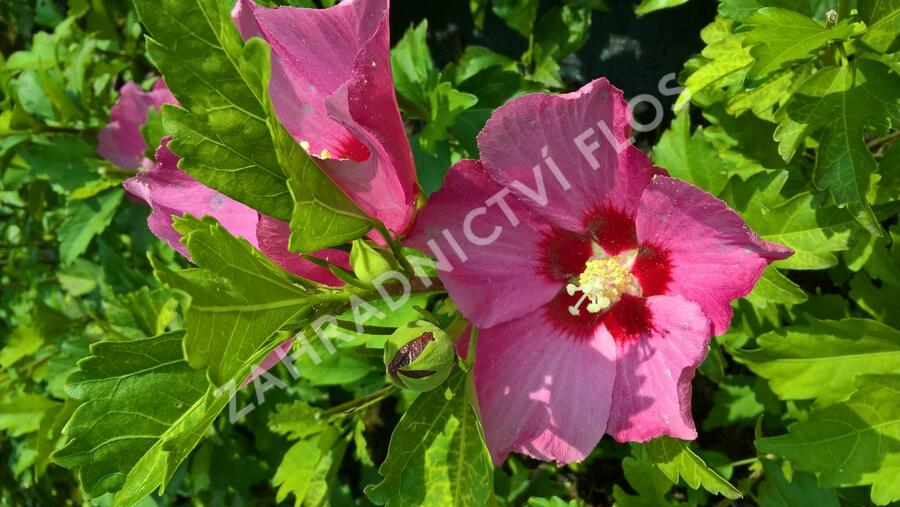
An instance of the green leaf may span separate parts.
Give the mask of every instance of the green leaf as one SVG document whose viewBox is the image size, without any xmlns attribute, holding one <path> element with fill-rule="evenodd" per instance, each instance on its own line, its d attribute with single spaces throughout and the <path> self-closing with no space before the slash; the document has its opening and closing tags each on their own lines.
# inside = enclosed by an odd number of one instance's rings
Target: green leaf
<svg viewBox="0 0 900 507">
<path fill-rule="evenodd" d="M 885 53 L 894 48 L 895 44 L 900 33 L 900 0 L 859 0 L 858 5 L 859 14 L 866 23 L 867 29 L 861 39 L 867 46 L 880 53 Z"/>
<path fill-rule="evenodd" d="M 635 10 L 635 13 L 639 15 L 644 15 L 648 13 L 671 8 L 687 3 L 688 0 L 642 0 Z"/>
<path fill-rule="evenodd" d="M 393 75 L 401 109 L 414 118 L 425 121 L 425 125 L 419 135 L 419 139 L 426 151 L 434 153 L 437 143 L 447 137 L 446 131 L 455 123 L 457 117 L 478 102 L 477 96 L 460 91 L 435 68 L 426 42 L 427 28 L 427 20 L 423 20 L 418 26 L 410 28 L 391 52 Z"/>
<path fill-rule="evenodd" d="M 900 120 L 900 78 L 885 64 L 871 60 L 858 59 L 854 64 L 824 69 L 811 76 L 797 90 L 791 99 L 777 113 L 780 123 L 775 135 L 780 144 L 779 151 L 788 161 L 809 135 L 820 134 L 815 174 L 817 187 L 828 190 L 838 205 L 847 207 L 856 220 L 873 234 L 881 235 L 881 229 L 867 201 L 867 195 L 877 179 L 872 177 L 878 165 L 865 144 L 865 133 L 883 134 Z"/>
<path fill-rule="evenodd" d="M 682 504 L 672 502 L 668 500 L 669 492 L 672 488 L 672 482 L 661 472 L 659 468 L 650 463 L 645 446 L 633 448 L 632 452 L 635 456 L 627 456 L 622 461 L 622 471 L 628 483 L 638 495 L 630 495 L 618 485 L 613 486 L 613 496 L 616 506 L 625 507 L 668 507 Z"/>
<path fill-rule="evenodd" d="M 276 501 L 281 503 L 292 493 L 295 498 L 294 506 L 309 505 L 321 505 L 324 498 L 328 496 L 331 485 L 349 441 L 350 434 L 344 434 L 317 417 L 314 409 L 302 402 L 295 402 L 289 405 L 280 405 L 277 411 L 270 419 L 270 424 L 274 432 L 288 435 L 292 439 L 299 439 L 287 451 L 273 478 L 273 483 L 278 489 Z"/>
<path fill-rule="evenodd" d="M 457 62 L 447 65 L 442 73 L 442 75 L 457 85 L 484 70 L 499 66 L 502 70 L 513 71 L 517 69 L 515 61 L 504 55 L 495 52 L 485 47 L 474 45 L 468 45 L 465 49 Z M 414 51 L 406 50 L 405 60 L 400 60 L 406 65 L 426 65 L 431 60 L 430 53 L 426 52 L 428 48 L 421 48 Z M 417 74 L 422 77 L 418 81 L 424 80 L 428 76 L 427 67 Z M 401 40 L 396 49 L 398 59 L 400 56 Z M 415 56 L 419 56 L 419 60 L 409 60 Z M 410 41 L 405 44 L 413 43 Z"/>
<path fill-rule="evenodd" d="M 778 70 L 786 63 L 810 58 L 814 52 L 826 45 L 829 41 L 846 39 L 853 31 L 853 27 L 848 20 L 843 20 L 833 27 L 826 28 L 807 16 L 790 10 L 772 7 L 768 7 L 759 10 L 743 21 L 744 25 L 752 28 L 747 34 L 746 42 L 753 47 L 750 52 L 756 61 L 748 72 L 749 79 L 767 75 Z"/>
<path fill-rule="evenodd" d="M 531 36 L 538 10 L 539 0 L 491 0 L 493 12 L 500 18 L 510 27 L 527 39 Z"/>
<path fill-rule="evenodd" d="M 290 447 L 284 457 L 273 478 L 273 483 L 278 489 L 276 502 L 283 502 L 290 493 L 295 496 L 294 506 L 309 505 L 320 505 L 329 493 L 329 478 L 337 469 L 348 443 L 345 438 L 341 438 L 333 428 L 329 429 L 312 437 L 301 440 Z"/>
<path fill-rule="evenodd" d="M 452 164 L 449 144 L 446 140 L 435 143 L 434 153 L 429 153 L 422 148 L 419 136 L 409 138 L 417 172 L 417 179 L 425 196 L 429 196 L 443 186 L 444 178 Z M 464 118 L 475 110 L 471 110 L 461 115 L 451 130 L 458 139 L 460 136 L 459 126 L 464 123 Z M 468 148 L 474 144 L 475 135 L 480 130 L 480 126 L 471 136 L 471 143 L 460 139 L 460 144 Z M 468 136 L 469 132 L 464 132 L 462 136 Z M 477 155 L 477 146 L 475 150 Z"/>
<path fill-rule="evenodd" d="M 761 452 L 774 454 L 790 460 L 797 469 L 815 473 L 820 487 L 846 487 L 871 485 L 871 500 L 881 506 L 900 499 L 900 375 L 862 375 L 855 380 L 857 390 L 847 401 L 812 411 L 806 420 L 789 425 L 788 434 L 756 440 L 756 447 Z"/>
<path fill-rule="evenodd" d="M 18 155 L 22 157 L 31 169 L 34 176 L 40 178 L 48 180 L 55 191 L 65 194 L 82 187 L 91 181 L 99 179 L 96 169 L 101 163 L 94 152 L 95 148 L 91 146 L 81 137 L 58 135 L 59 136 L 39 137 L 16 149 Z"/>
<path fill-rule="evenodd" d="M 15 328 L 10 335 L 6 337 L 6 342 L 0 351 L 0 367 L 5 371 L 18 361 L 35 353 L 43 345 L 44 341 L 43 337 L 38 329 L 30 326 L 26 327 Z"/>
<path fill-rule="evenodd" d="M 424 20 L 416 26 L 409 28 L 391 52 L 392 74 L 396 91 L 401 101 L 401 107 L 408 110 L 410 105 L 426 112 L 420 113 L 419 117 L 427 117 L 427 99 L 425 91 L 429 80 L 436 71 L 426 40 L 428 23 Z"/>
<path fill-rule="evenodd" d="M 742 498 L 742 493 L 716 472 L 708 467 L 705 462 L 690 449 L 687 442 L 669 437 L 661 437 L 650 441 L 645 445 L 652 463 L 673 483 L 677 484 L 681 477 L 689 487 L 696 489 L 702 487 L 709 492 L 731 499 Z"/>
<path fill-rule="evenodd" d="M 59 405 L 59 403 L 38 394 L 19 392 L 13 392 L 0 397 L 0 431 L 7 431 L 11 437 L 17 437 L 38 431 L 42 419 L 46 413 Z"/>
<path fill-rule="evenodd" d="M 101 342 L 92 347 L 92 355 L 79 363 L 79 369 L 68 378 L 67 394 L 82 401 L 64 430 L 68 442 L 52 456 L 55 461 L 66 468 L 76 468 L 81 483 L 90 496 L 99 496 L 106 492 L 117 491 L 113 505 L 133 505 L 157 488 L 163 489 L 181 463 L 187 456 L 228 401 L 228 396 L 214 396 L 201 371 L 192 369 L 183 358 L 181 331 L 143 340 L 120 342 Z"/>
<path fill-rule="evenodd" d="M 69 264 L 86 251 L 91 240 L 108 226 L 122 199 L 124 192 L 117 188 L 84 200 L 75 201 L 67 208 L 67 217 L 58 230 L 60 255 L 63 264 Z"/>
<path fill-rule="evenodd" d="M 759 503 L 768 507 L 798 507 L 805 506 L 828 507 L 839 507 L 840 503 L 834 490 L 817 487 L 815 476 L 809 473 L 796 471 L 792 473 L 789 480 L 776 462 L 763 458 L 762 463 L 766 476 L 760 485 L 759 494 Z"/>
<path fill-rule="evenodd" d="M 720 388 L 713 394 L 713 407 L 704 421 L 702 427 L 705 432 L 712 429 L 740 424 L 752 425 L 755 420 L 763 411 L 764 407 L 756 398 L 756 394 L 753 388 L 753 378 L 742 375 L 727 376 L 718 386 Z"/>
<path fill-rule="evenodd" d="M 548 57 L 560 61 L 581 48 L 587 40 L 592 22 L 592 8 L 588 6 L 577 7 L 572 5 L 564 5 L 552 8 L 541 16 L 534 29 L 535 53 L 542 53 L 544 58 Z M 537 56 L 536 60 L 540 60 L 542 56 Z"/>
<path fill-rule="evenodd" d="M 467 372 L 458 369 L 447 382 L 447 389 L 436 389 L 420 395 L 398 423 L 391 438 L 387 458 L 378 470 L 383 479 L 381 483 L 366 488 L 366 495 L 375 503 L 381 505 L 437 505 L 484 506 L 492 496 L 493 468 L 474 406 L 474 396 Z"/>
<path fill-rule="evenodd" d="M 285 141 L 291 143 L 291 153 L 286 156 L 294 159 L 288 178 L 288 186 L 295 205 L 290 219 L 291 232 L 288 249 L 295 252 L 310 253 L 329 247 L 340 245 L 365 235 L 372 227 L 372 220 L 344 195 L 332 181 L 315 165 L 310 157 L 290 139 Z"/>
<path fill-rule="evenodd" d="M 176 316 L 178 302 L 170 291 L 161 288 L 152 290 L 146 287 L 121 296 L 117 295 L 108 286 L 102 286 L 101 291 L 103 298 L 103 307 L 109 322 L 113 329 L 133 339 L 139 339 L 156 336 L 163 333 Z"/>
<path fill-rule="evenodd" d="M 136 0 L 136 7 L 151 36 L 147 42 L 148 52 L 183 107 L 166 106 L 163 110 L 164 125 L 174 138 L 168 147 L 182 158 L 178 165 L 201 182 L 263 213 L 290 222 L 292 233 L 289 247 L 292 251 L 309 252 L 343 243 L 361 236 L 369 230 L 369 220 L 318 167 L 278 121 L 269 96 L 270 50 L 263 40 L 255 38 L 243 43 L 225 5 L 215 0 L 164 1 Z"/>
<path fill-rule="evenodd" d="M 792 281 L 773 266 L 769 265 L 766 269 L 754 288 L 751 293 L 746 296 L 749 301 L 757 306 L 764 307 L 769 303 L 792 305 L 801 304 L 808 300 L 806 292 L 798 285 Z"/>
<path fill-rule="evenodd" d="M 727 179 L 727 173 L 725 165 L 712 145 L 704 136 L 703 127 L 698 127 L 691 135 L 690 118 L 689 110 L 682 110 L 672 123 L 669 129 L 665 131 L 657 144 L 653 149 L 653 160 L 655 164 L 667 170 L 674 177 L 685 180 L 694 184 L 714 195 L 719 194 L 725 186 Z"/>
<path fill-rule="evenodd" d="M 750 89 L 735 93 L 729 100 L 727 106 L 727 112 L 732 115 L 738 116 L 749 109 L 758 117 L 766 121 L 775 122 L 774 115 L 774 108 L 783 105 L 793 93 L 797 83 L 808 75 L 803 69 L 785 71 L 772 76 Z"/>
<path fill-rule="evenodd" d="M 202 183 L 266 214 L 286 221 L 290 219 L 293 206 L 267 122 L 268 83 L 270 68 L 268 48 L 260 38 L 244 44 L 230 16 L 227 5 L 216 0 L 134 0 L 135 7 L 148 32 L 147 50 L 154 63 L 163 74 L 167 84 L 179 101 L 182 107 L 166 106 L 163 110 L 164 125 L 173 138 L 168 147 L 182 158 L 179 166 Z"/>
<path fill-rule="evenodd" d="M 712 85 L 732 76 L 743 69 L 747 68 L 754 60 L 750 55 L 750 48 L 744 46 L 745 34 L 734 34 L 734 20 L 718 17 L 714 22 L 704 28 L 700 35 L 706 46 L 701 53 L 701 57 L 688 63 L 696 62 L 698 67 L 684 82 L 685 89 L 676 100 L 675 110 L 679 112 L 690 102 L 693 96 L 698 94 Z"/>
<path fill-rule="evenodd" d="M 786 200 L 781 195 L 781 191 L 788 177 L 788 171 L 776 171 L 769 173 L 760 173 L 743 182 L 733 180 L 726 190 L 726 199 L 739 211 L 750 227 L 765 239 L 785 245 L 795 251 L 793 256 L 776 264 L 781 269 L 823 269 L 839 263 L 833 252 L 849 249 L 854 221 L 844 210 L 823 205 L 820 198 L 810 193 L 801 193 Z"/>
<path fill-rule="evenodd" d="M 426 124 L 421 133 L 420 141 L 427 150 L 432 151 L 435 143 L 446 138 L 446 132 L 455 122 L 458 116 L 478 103 L 479 98 L 474 95 L 455 89 L 450 82 L 442 82 L 428 91 L 428 104 L 430 113 Z"/>
<path fill-rule="evenodd" d="M 293 278 L 242 239 L 233 237 L 210 216 L 200 220 L 193 218 L 179 219 L 174 227 L 182 234 L 196 268 L 173 272 L 156 263 L 156 274 L 164 282 L 177 289 L 185 291 L 191 298 L 187 319 L 187 333 L 184 340 L 185 356 L 193 368 L 208 369 L 208 377 L 215 386 L 221 386 L 243 372 L 248 373 L 255 359 L 268 348 L 274 348 L 273 334 L 287 324 L 309 313 L 314 302 L 328 301 L 327 295 L 321 295 L 317 301 L 308 289 L 295 283 Z"/>
<path fill-rule="evenodd" d="M 900 372 L 900 332 L 879 322 L 865 319 L 849 319 L 838 321 L 820 321 L 812 319 L 811 326 L 789 326 L 760 336 L 757 340 L 760 349 L 735 351 L 733 355 L 739 361 L 745 364 L 755 373 L 769 380 L 772 390 L 784 400 L 816 399 L 819 404 L 829 404 L 845 399 L 854 391 L 853 379 L 858 375 L 870 373 L 875 374 Z"/>
</svg>

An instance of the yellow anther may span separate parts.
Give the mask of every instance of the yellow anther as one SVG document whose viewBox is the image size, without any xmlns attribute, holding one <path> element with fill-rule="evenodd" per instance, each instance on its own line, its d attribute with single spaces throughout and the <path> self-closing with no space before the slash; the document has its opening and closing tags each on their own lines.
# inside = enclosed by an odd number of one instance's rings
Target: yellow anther
<svg viewBox="0 0 900 507">
<path fill-rule="evenodd" d="M 636 280 L 630 271 L 630 266 L 634 256 L 622 256 L 618 257 L 593 258 L 586 263 L 585 269 L 578 278 L 577 284 L 571 283 L 566 286 L 567 293 L 572 297 L 577 292 L 582 292 L 582 296 L 569 310 L 572 315 L 579 315 L 581 305 L 586 300 L 590 301 L 586 306 L 587 311 L 591 313 L 598 313 L 606 309 L 619 300 L 623 293 L 638 294 L 639 290 Z"/>
</svg>

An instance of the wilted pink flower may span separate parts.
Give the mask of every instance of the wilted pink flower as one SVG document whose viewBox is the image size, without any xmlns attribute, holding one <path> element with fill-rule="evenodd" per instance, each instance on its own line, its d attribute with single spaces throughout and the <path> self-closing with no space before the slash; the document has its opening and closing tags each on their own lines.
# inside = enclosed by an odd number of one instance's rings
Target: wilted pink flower
<svg viewBox="0 0 900 507">
<path fill-rule="evenodd" d="M 664 176 L 639 150 L 627 144 L 629 113 L 621 92 L 601 78 L 573 93 L 561 95 L 534 94 L 517 98 L 495 112 L 478 137 L 481 161 L 462 161 L 450 170 L 443 188 L 430 197 L 410 233 L 409 243 L 439 259 L 439 276 L 462 313 L 480 328 L 474 377 L 488 445 L 498 464 L 512 451 L 563 464 L 585 458 L 606 432 L 619 441 L 643 441 L 663 435 L 692 440 L 697 436 L 691 414 L 691 379 L 707 352 L 710 335 L 726 332 L 732 315 L 730 301 L 749 293 L 767 265 L 792 253 L 784 247 L 761 240 L 728 205 L 690 184 Z"/>
<path fill-rule="evenodd" d="M 328 9 L 312 9 L 288 7 L 270 8 L 258 7 L 252 0 L 239 0 L 232 14 L 243 38 L 262 37 L 272 46 L 272 69 L 270 93 L 278 117 L 295 139 L 313 155 L 326 173 L 363 211 L 382 222 L 398 237 L 406 231 L 414 216 L 418 191 L 414 164 L 394 92 L 390 63 L 390 45 L 387 0 L 348 0 Z"/>
<path fill-rule="evenodd" d="M 128 169 L 136 169 L 142 166 L 149 169 L 154 164 L 143 155 L 149 148 L 141 130 L 147 121 L 150 108 L 159 110 L 163 104 L 178 104 L 162 80 L 157 80 L 151 92 L 146 92 L 133 82 L 126 83 L 120 90 L 120 97 L 111 110 L 111 121 L 98 134 L 99 145 L 97 151 L 99 155 L 120 167 Z"/>
</svg>

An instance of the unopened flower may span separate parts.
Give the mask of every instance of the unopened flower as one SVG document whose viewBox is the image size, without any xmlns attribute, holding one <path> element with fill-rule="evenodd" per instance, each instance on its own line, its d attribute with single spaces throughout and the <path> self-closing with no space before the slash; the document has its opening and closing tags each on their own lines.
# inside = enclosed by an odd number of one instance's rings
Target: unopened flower
<svg viewBox="0 0 900 507">
<path fill-rule="evenodd" d="M 456 355 L 453 343 L 444 330 L 428 322 L 420 321 L 397 329 L 387 341 L 384 350 L 384 360 L 387 371 L 393 383 L 399 387 L 421 392 L 432 390 L 444 383 L 449 376 L 455 363 Z"/>
<path fill-rule="evenodd" d="M 563 464 L 585 458 L 606 432 L 619 441 L 644 441 L 663 435 L 686 439 L 697 437 L 690 406 L 692 376 L 706 354 L 711 333 L 724 334 L 732 318 L 731 301 L 749 293 L 769 262 L 791 255 L 787 248 L 761 240 L 728 205 L 690 184 L 666 176 L 629 142 L 629 110 L 621 92 L 601 78 L 572 93 L 560 95 L 534 94 L 516 98 L 494 113 L 477 139 L 482 159 L 461 161 L 450 170 L 443 188 L 431 196 L 410 233 L 408 243 L 439 258 L 439 276 L 462 313 L 479 329 L 475 369 L 475 383 L 488 446 L 496 463 L 512 451 Z"/>
</svg>

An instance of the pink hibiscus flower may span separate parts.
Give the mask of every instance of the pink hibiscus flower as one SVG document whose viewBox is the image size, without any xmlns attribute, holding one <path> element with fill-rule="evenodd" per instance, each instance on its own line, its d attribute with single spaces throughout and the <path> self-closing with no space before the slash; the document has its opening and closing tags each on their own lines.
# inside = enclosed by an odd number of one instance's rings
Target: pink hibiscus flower
<svg viewBox="0 0 900 507">
<path fill-rule="evenodd" d="M 146 92 L 133 82 L 126 83 L 120 90 L 120 97 L 111 111 L 111 121 L 100 132 L 98 136 L 99 143 L 97 153 L 107 160 L 125 169 L 152 168 L 154 163 L 143 155 L 149 148 L 145 140 L 141 129 L 147 121 L 149 108 L 159 109 L 165 103 L 178 104 L 176 100 L 162 80 L 158 80 L 150 92 Z"/>
<path fill-rule="evenodd" d="M 451 169 L 441 190 L 433 194 L 410 232 L 408 243 L 438 258 L 440 278 L 462 313 L 480 328 L 475 365 L 475 383 L 488 445 L 497 464 L 511 451 L 562 464 L 585 459 L 605 433 L 619 441 L 644 441 L 664 435 L 690 440 L 697 436 L 691 413 L 691 379 L 706 354 L 711 335 L 726 332 L 732 315 L 730 301 L 748 294 L 769 262 L 792 255 L 787 248 L 761 240 L 727 204 L 687 183 L 667 177 L 630 143 L 629 112 L 621 92 L 600 78 L 576 92 L 562 95 L 533 94 L 514 99 L 494 113 L 477 139 L 482 159 L 461 161 Z"/>
<path fill-rule="evenodd" d="M 239 0 L 231 14 L 244 38 L 261 37 L 272 46 L 272 69 L 270 92 L 277 116 L 296 140 L 318 159 L 319 165 L 340 188 L 367 214 L 381 221 L 397 236 L 404 234 L 413 220 L 418 192 L 414 163 L 395 96 L 390 63 L 390 43 L 387 0 L 348 0 L 326 10 L 288 7 L 269 8 L 259 7 L 251 0 Z"/>
</svg>

